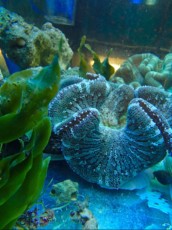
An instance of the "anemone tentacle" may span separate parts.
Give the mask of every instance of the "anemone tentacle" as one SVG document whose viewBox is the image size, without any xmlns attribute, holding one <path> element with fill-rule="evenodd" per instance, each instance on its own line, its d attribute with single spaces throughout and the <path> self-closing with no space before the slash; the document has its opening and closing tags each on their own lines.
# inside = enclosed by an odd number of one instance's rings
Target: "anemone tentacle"
<svg viewBox="0 0 172 230">
<path fill-rule="evenodd" d="M 171 105 L 170 107 L 171 94 L 159 91 L 156 87 L 141 87 L 136 90 L 127 85 L 116 85 L 108 82 L 101 76 L 96 77 L 91 80 L 84 80 L 80 82 L 66 87 L 61 90 L 50 104 L 49 114 L 52 120 L 53 129 L 60 146 L 65 159 L 73 171 L 88 181 L 99 184 L 102 187 L 118 189 L 140 172 L 148 168 L 162 160 L 165 156 L 168 150 L 170 153 L 172 149 L 172 132 L 170 126 L 170 121 Z"/>
</svg>

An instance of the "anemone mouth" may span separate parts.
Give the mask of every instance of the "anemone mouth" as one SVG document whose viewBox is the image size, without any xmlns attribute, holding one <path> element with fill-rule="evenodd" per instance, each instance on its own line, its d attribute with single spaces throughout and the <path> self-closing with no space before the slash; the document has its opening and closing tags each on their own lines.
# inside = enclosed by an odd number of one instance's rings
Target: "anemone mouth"
<svg viewBox="0 0 172 230">
<path fill-rule="evenodd" d="M 125 114 L 126 115 L 122 115 L 119 119 L 119 121 L 117 127 L 114 128 L 119 129 L 120 129 L 125 127 L 126 125 L 127 119 L 127 115 Z"/>
<path fill-rule="evenodd" d="M 117 118 L 112 116 L 108 119 L 107 115 L 106 117 L 100 116 L 101 118 L 100 122 L 101 124 L 102 125 L 115 130 L 119 130 L 125 127 L 127 122 L 127 114 L 125 114 L 121 115 L 120 118 L 119 116 L 117 120 Z"/>
</svg>

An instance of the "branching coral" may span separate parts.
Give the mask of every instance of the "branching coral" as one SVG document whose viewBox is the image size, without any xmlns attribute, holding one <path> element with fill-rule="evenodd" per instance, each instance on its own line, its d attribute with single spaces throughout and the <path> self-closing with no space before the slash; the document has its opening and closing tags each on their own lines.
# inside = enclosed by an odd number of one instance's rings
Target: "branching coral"
<svg viewBox="0 0 172 230">
<path fill-rule="evenodd" d="M 132 56 L 125 61 L 117 71 L 113 77 L 113 80 L 115 80 L 115 77 L 121 77 L 124 81 L 125 83 L 130 84 L 134 84 L 132 83 L 137 82 L 141 85 L 148 85 L 158 87 L 163 87 L 166 89 L 170 88 L 172 85 L 172 53 L 167 54 L 164 58 L 164 60 L 159 59 L 156 55 L 150 53 L 146 53 L 144 54 L 137 54 Z"/>
<path fill-rule="evenodd" d="M 53 27 L 51 23 L 47 23 L 42 26 L 42 30 L 37 27 L 29 24 L 25 22 L 23 18 L 18 15 L 7 10 L 2 7 L 0 9 L 0 47 L 8 56 L 10 58 L 23 69 L 31 67 L 40 66 L 45 66 L 51 63 L 55 54 L 59 56 L 59 63 L 62 69 L 65 69 L 68 65 L 72 57 L 73 53 L 64 34 L 59 30 L 57 28 Z"/>
<path fill-rule="evenodd" d="M 55 95 L 58 89 L 59 75 L 60 69 L 56 58 L 52 64 L 52 65 L 38 70 L 32 69 L 25 70 L 11 75 L 1 87 L 0 90 L 0 141 L 1 146 L 0 161 L 0 214 L 1 218 L 0 225 L 0 229 L 11 229 L 18 217 L 32 205 L 38 197 L 41 191 L 45 179 L 49 161 L 49 158 L 43 159 L 42 152 L 47 144 L 51 131 L 51 126 L 49 118 L 47 116 L 47 107 L 49 102 Z M 28 135 L 28 141 L 23 143 L 20 149 L 17 153 L 7 156 L 2 152 L 4 143 L 8 143 L 24 136 L 24 135 Z"/>
<path fill-rule="evenodd" d="M 153 99 L 155 92 L 154 87 L 141 87 L 136 91 L 128 85 L 124 85 L 118 86 L 105 80 L 101 75 L 93 75 L 89 74 L 88 77 L 92 80 L 84 80 L 79 83 L 70 85 L 62 89 L 53 100 L 50 105 L 49 110 L 53 126 L 55 147 L 61 149 L 66 160 L 73 171 L 88 181 L 99 184 L 103 187 L 112 188 L 119 188 L 128 181 L 144 169 L 148 168 L 162 160 L 165 157 L 167 149 L 170 153 L 172 147 L 171 142 L 172 134 L 169 114 L 171 113 L 171 94 L 167 94 L 159 89 L 159 95 Z M 160 103 L 166 101 L 165 105 Z"/>
</svg>

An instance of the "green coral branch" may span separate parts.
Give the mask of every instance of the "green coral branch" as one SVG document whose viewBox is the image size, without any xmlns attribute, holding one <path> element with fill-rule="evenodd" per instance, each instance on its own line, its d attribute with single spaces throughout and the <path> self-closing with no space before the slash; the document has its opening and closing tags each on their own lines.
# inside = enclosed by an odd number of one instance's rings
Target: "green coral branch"
<svg viewBox="0 0 172 230">
<path fill-rule="evenodd" d="M 80 57 L 79 70 L 80 76 L 83 76 L 81 77 L 86 78 L 86 73 L 89 72 L 90 68 L 90 66 L 87 60 L 86 59 L 84 54 L 82 50 L 83 50 L 83 48 L 85 45 L 86 40 L 86 36 L 83 36 L 81 39 L 80 45 L 77 51 L 78 51 L 79 57 Z"/>
<path fill-rule="evenodd" d="M 94 60 L 93 66 L 92 66 L 95 72 L 95 73 L 103 75 L 108 81 L 112 75 L 115 71 L 112 65 L 109 64 L 109 57 L 112 52 L 112 49 L 110 49 L 110 50 L 105 58 L 101 63 L 101 61 L 97 53 L 93 50 L 92 49 L 90 45 L 89 44 L 85 44 L 85 47 L 92 53 L 93 57 L 93 62 Z"/>
<path fill-rule="evenodd" d="M 79 67 L 80 75 L 85 77 L 86 75 L 86 74 L 90 68 L 90 67 L 87 61 L 86 60 L 85 56 L 82 51 L 83 47 L 84 47 L 92 54 L 94 63 L 93 64 L 92 66 L 95 73 L 103 75 L 108 81 L 113 74 L 114 74 L 115 70 L 113 66 L 109 64 L 109 57 L 112 52 L 112 49 L 110 49 L 105 58 L 101 63 L 101 61 L 98 54 L 93 50 L 89 44 L 86 44 L 86 36 L 83 36 L 81 39 L 80 45 L 78 49 L 78 51 L 80 58 L 80 63 Z"/>
</svg>

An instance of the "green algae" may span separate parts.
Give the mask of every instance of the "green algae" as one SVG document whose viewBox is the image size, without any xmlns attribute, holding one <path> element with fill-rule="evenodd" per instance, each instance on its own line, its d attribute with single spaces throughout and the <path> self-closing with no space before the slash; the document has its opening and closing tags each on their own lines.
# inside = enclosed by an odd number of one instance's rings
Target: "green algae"
<svg viewBox="0 0 172 230">
<path fill-rule="evenodd" d="M 1 87 L 0 90 L 0 105 L 1 109 L 0 114 L 0 144 L 9 143 L 10 141 L 17 140 L 29 132 L 30 134 L 29 140 L 22 145 L 20 152 L 6 157 L 5 158 L 1 151 L 0 168 L 0 214 L 1 218 L 0 225 L 0 229 L 11 229 L 21 214 L 23 214 L 38 198 L 43 186 L 49 164 L 50 158 L 43 159 L 42 153 L 48 142 L 51 132 L 51 124 L 47 115 L 48 105 L 57 92 L 60 79 L 60 70 L 57 58 L 55 58 L 52 64 L 36 72 L 30 69 L 19 72 L 11 75 Z"/>
<path fill-rule="evenodd" d="M 37 75 L 33 77 L 31 70 L 25 70 L 14 74 L 4 83 L 0 89 L 0 106 L 1 110 L 0 123 L 0 142 L 5 143 L 13 140 L 20 137 L 24 133 L 30 130 L 41 118 L 47 114 L 47 106 L 50 101 L 55 95 L 57 91 L 59 79 L 57 79 L 57 72 L 59 76 L 60 70 L 56 68 L 57 64 L 57 60 L 53 60 L 55 61 L 49 66 L 42 69 Z"/>
</svg>

